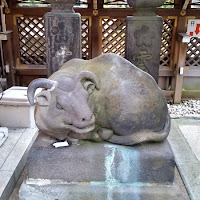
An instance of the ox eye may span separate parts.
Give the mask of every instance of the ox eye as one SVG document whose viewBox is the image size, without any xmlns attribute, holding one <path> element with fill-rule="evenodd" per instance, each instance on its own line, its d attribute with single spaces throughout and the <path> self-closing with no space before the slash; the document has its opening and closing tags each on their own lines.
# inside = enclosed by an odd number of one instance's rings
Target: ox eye
<svg viewBox="0 0 200 200">
<path fill-rule="evenodd" d="M 61 105 L 57 103 L 56 106 L 59 110 L 62 110 L 63 109 Z"/>
</svg>

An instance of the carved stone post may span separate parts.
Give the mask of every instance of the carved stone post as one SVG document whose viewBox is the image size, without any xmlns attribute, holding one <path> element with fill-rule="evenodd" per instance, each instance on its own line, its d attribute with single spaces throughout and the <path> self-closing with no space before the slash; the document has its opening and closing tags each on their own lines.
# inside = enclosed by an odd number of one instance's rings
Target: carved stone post
<svg viewBox="0 0 200 200">
<path fill-rule="evenodd" d="M 46 62 L 47 60 L 48 76 L 49 76 L 60 68 L 62 64 L 69 60 L 73 58 L 81 58 L 81 17 L 79 13 L 74 13 L 73 6 L 75 0 L 46 0 L 51 4 L 52 8 L 51 12 L 45 14 L 45 20 L 46 42 L 46 51 L 47 57 Z"/>
<path fill-rule="evenodd" d="M 161 6 L 164 2 L 164 0 L 151 0 L 153 1 L 145 0 L 128 0 L 129 5 L 134 8 L 136 12 L 134 16 L 128 16 L 127 19 L 126 47 L 126 58 L 131 62 L 141 69 L 147 72 L 153 76 L 156 81 L 158 81 L 159 66 L 160 60 L 161 41 L 163 24 L 162 17 L 156 16 L 155 11 L 156 7 Z"/>
</svg>

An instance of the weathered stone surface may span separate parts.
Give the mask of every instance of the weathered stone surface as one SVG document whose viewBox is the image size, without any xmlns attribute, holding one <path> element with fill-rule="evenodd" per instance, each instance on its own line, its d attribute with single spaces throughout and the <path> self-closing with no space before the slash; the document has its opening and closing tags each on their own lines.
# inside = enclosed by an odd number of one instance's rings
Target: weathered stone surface
<svg viewBox="0 0 200 200">
<path fill-rule="evenodd" d="M 56 72 L 47 79 L 36 79 L 29 85 L 27 94 L 31 105 L 34 103 L 34 94 L 37 88 L 51 89 L 42 91 L 35 97 L 36 101 L 35 118 L 38 128 L 47 134 L 59 140 L 65 140 L 69 137 L 77 139 L 86 139 L 98 142 L 104 141 L 108 141 L 112 143 L 124 145 L 133 145 L 150 141 L 159 142 L 164 140 L 168 136 L 170 128 L 170 119 L 168 112 L 166 101 L 162 93 L 155 80 L 150 75 L 139 69 L 129 61 L 118 55 L 111 53 L 101 55 L 91 60 L 73 59 L 67 62 Z"/>
<path fill-rule="evenodd" d="M 45 200 L 85 200 L 83 199 L 90 200 L 170 200 L 182 200 L 187 199 L 180 192 L 179 186 L 176 182 L 174 185 L 159 185 L 151 184 L 147 185 L 137 184 L 115 184 L 99 183 L 101 184 L 95 183 L 73 183 L 53 182 L 49 181 L 49 182 L 43 180 L 35 181 L 36 180 L 31 181 L 27 180 L 27 181 L 23 183 L 21 187 L 19 193 L 19 200 L 36 200 L 40 199 Z"/>
<path fill-rule="evenodd" d="M 67 61 L 73 58 L 80 58 L 81 56 L 81 17 L 79 13 L 67 13 L 63 12 L 59 13 L 51 12 L 45 14 L 45 24 L 46 38 L 47 58 L 48 76 L 49 76 L 56 71 Z"/>
<path fill-rule="evenodd" d="M 127 19 L 126 43 L 126 59 L 127 59 L 141 69 L 147 72 L 152 75 L 155 80 L 158 81 L 158 77 L 160 58 L 161 39 L 162 35 L 162 28 L 163 24 L 162 22 L 162 18 L 158 16 L 128 16 Z"/>
<path fill-rule="evenodd" d="M 60 179 L 64 181 L 71 182 L 107 182 L 112 181 L 120 183 L 173 183 L 175 163 L 173 154 L 167 141 L 161 143 L 140 145 L 132 147 L 116 145 L 108 143 L 100 143 L 82 142 L 78 145 L 73 145 L 66 148 L 59 148 L 57 149 L 52 146 L 53 141 L 47 136 L 40 133 L 30 152 L 28 160 L 28 178 L 39 179 Z"/>
</svg>

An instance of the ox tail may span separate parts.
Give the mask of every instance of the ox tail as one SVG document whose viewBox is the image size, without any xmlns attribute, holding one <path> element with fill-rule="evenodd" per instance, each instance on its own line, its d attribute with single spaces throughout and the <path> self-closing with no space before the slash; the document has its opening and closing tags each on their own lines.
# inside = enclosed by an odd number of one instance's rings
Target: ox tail
<svg viewBox="0 0 200 200">
<path fill-rule="evenodd" d="M 160 131 L 154 131 L 144 130 L 134 133 L 130 135 L 124 136 L 112 135 L 107 141 L 111 142 L 112 143 L 125 145 L 129 145 L 129 146 L 138 144 L 142 143 L 151 142 L 160 142 L 167 138 L 167 137 L 169 134 L 171 124 L 171 120 L 169 114 L 168 115 L 165 124 L 162 130 Z"/>
</svg>

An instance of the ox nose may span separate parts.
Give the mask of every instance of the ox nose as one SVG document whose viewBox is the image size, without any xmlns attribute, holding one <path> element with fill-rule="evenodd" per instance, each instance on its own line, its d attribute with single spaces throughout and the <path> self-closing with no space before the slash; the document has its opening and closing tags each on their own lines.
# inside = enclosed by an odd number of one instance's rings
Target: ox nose
<svg viewBox="0 0 200 200">
<path fill-rule="evenodd" d="M 82 118 L 81 119 L 82 122 L 88 121 L 92 121 L 94 119 L 94 115 L 92 113 Z"/>
</svg>

